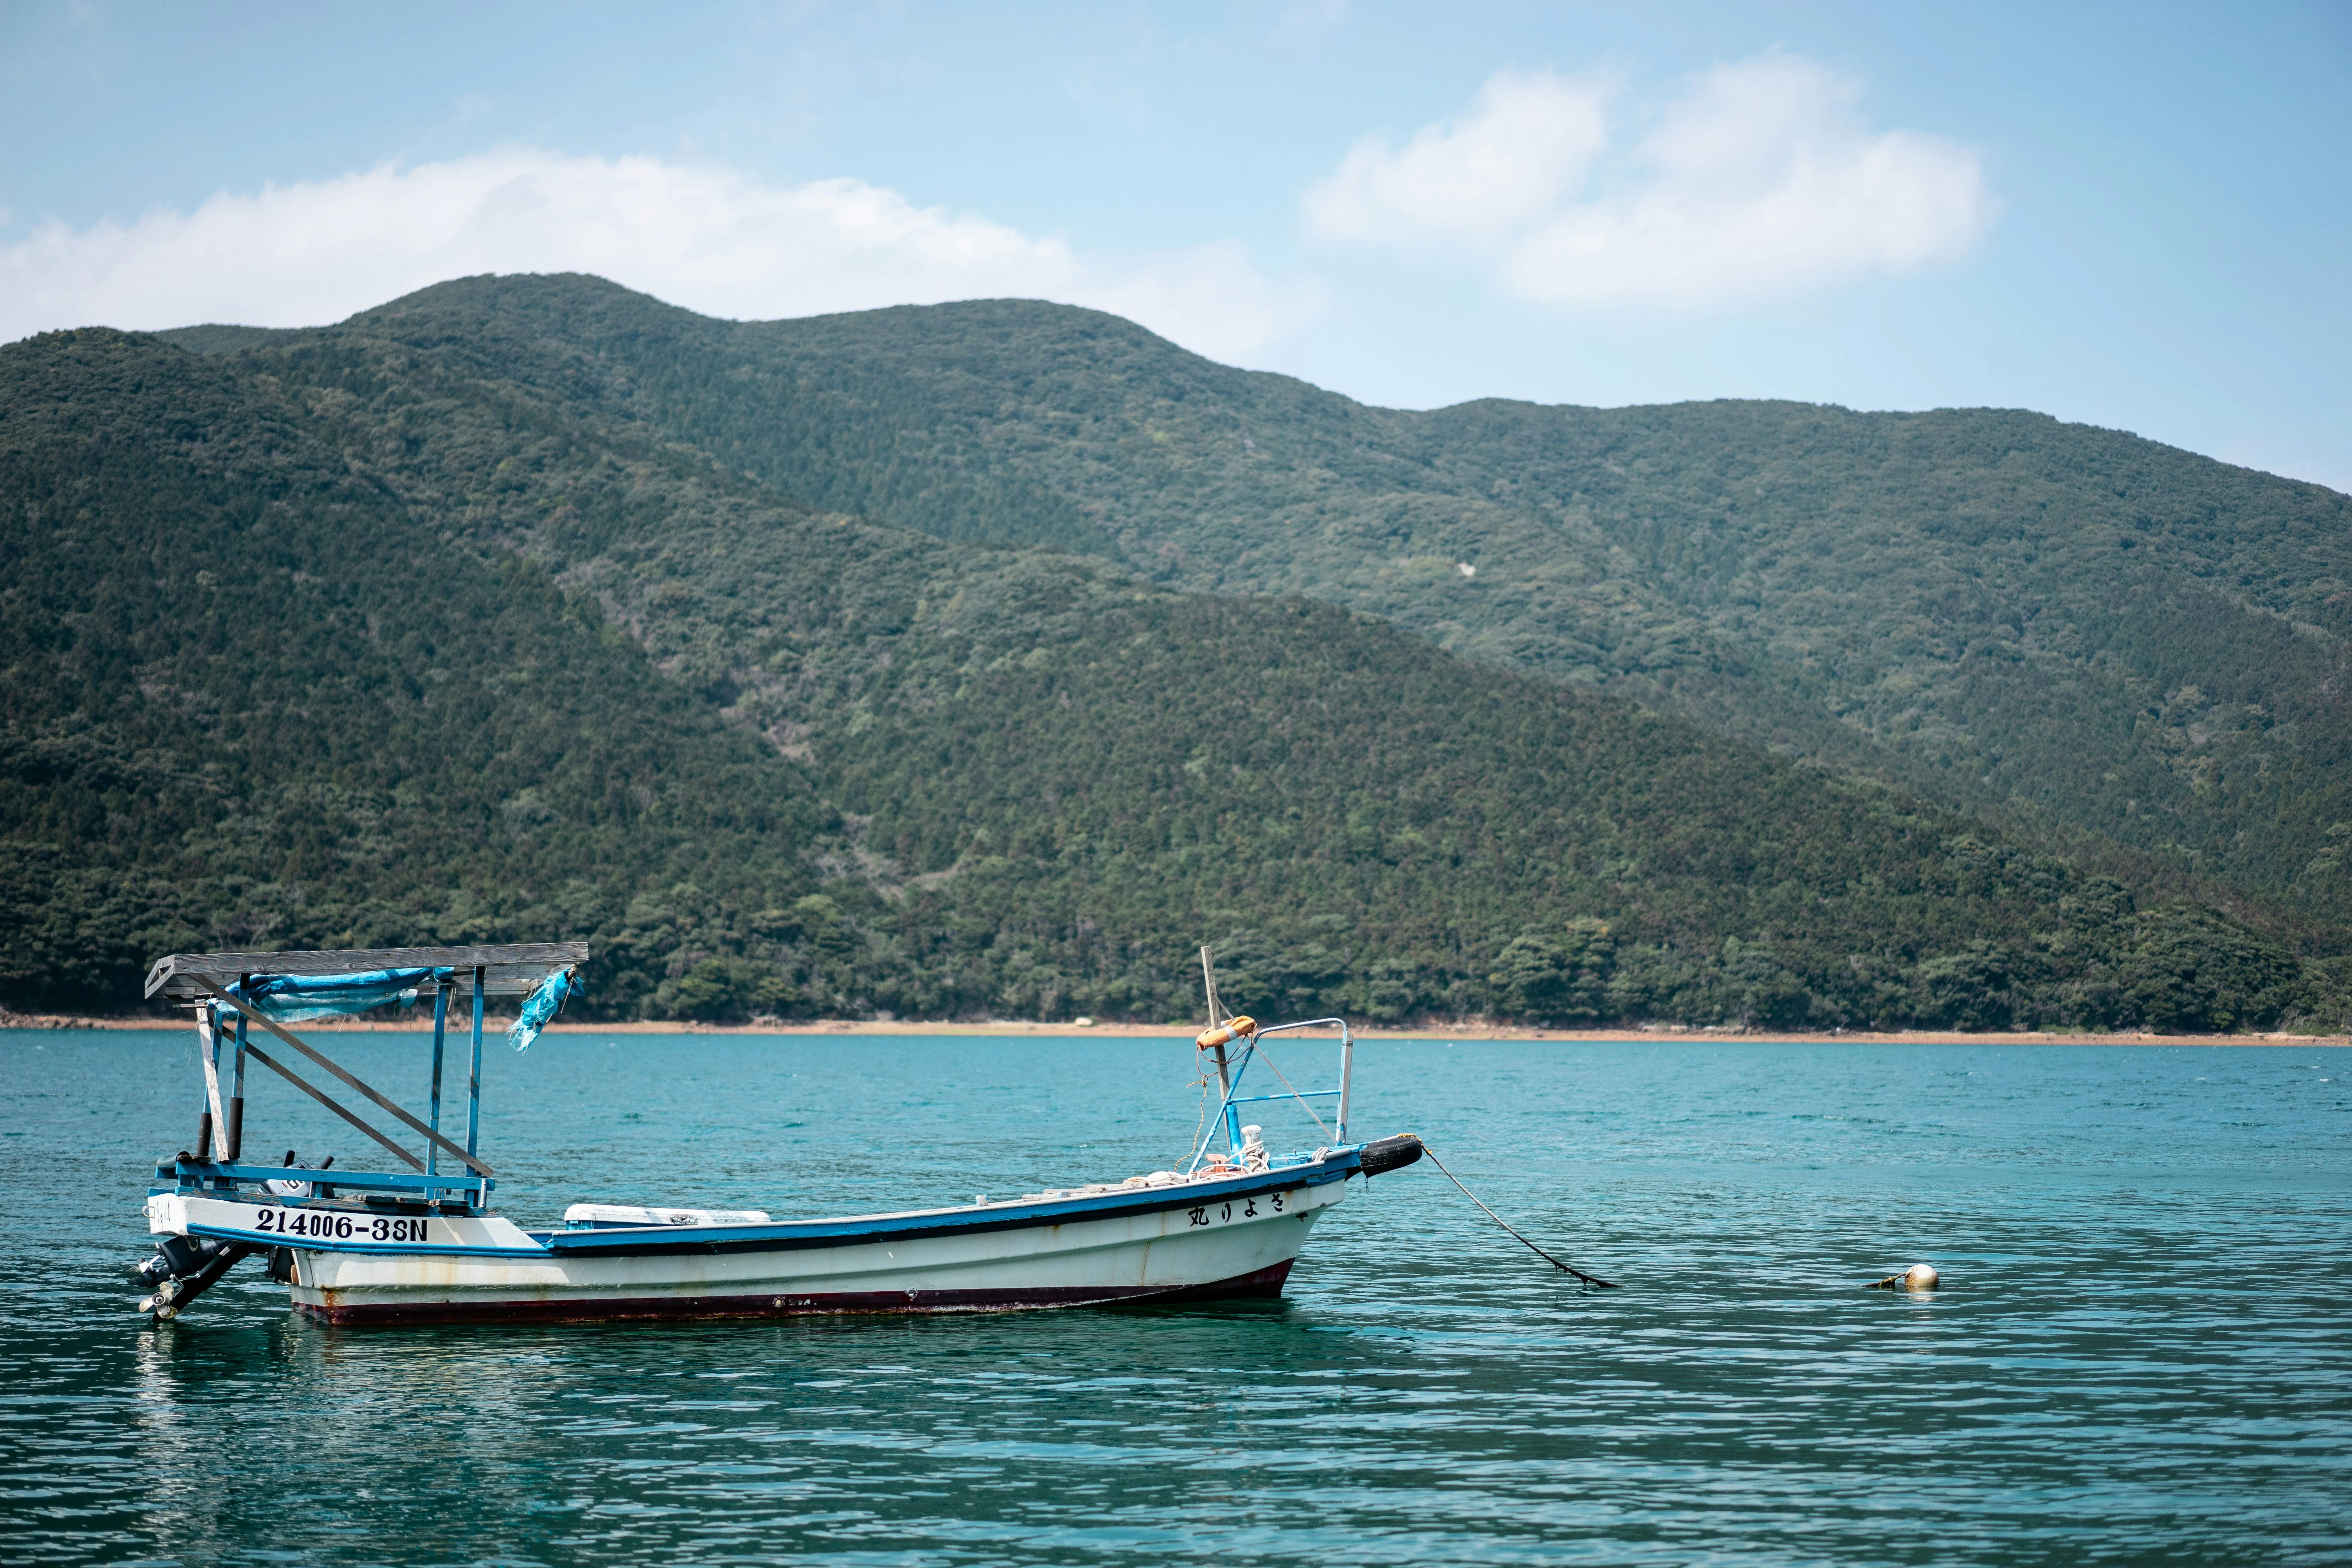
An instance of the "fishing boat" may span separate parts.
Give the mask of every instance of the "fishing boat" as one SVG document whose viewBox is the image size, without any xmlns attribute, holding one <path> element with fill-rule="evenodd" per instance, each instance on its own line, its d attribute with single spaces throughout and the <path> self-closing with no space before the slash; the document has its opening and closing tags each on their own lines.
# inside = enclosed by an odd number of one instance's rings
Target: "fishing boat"
<svg viewBox="0 0 2352 1568">
<path fill-rule="evenodd" d="M 144 1209 L 156 1250 L 138 1267 L 144 1313 L 168 1321 L 243 1259 L 260 1255 L 299 1311 L 341 1324 L 929 1312 L 1278 1297 L 1316 1219 L 1345 1195 L 1349 1181 L 1412 1164 L 1423 1150 L 1412 1134 L 1363 1142 L 1348 1139 L 1354 1037 L 1338 1017 L 1271 1025 L 1223 1014 L 1203 951 L 1210 1026 L 1195 1045 L 1223 1100 L 1180 1169 L 1071 1184 L 1003 1201 L 831 1217 L 779 1218 L 765 1211 L 575 1203 L 555 1226 L 529 1227 L 496 1209 L 497 1172 L 481 1151 L 480 1078 L 487 997 L 522 998 L 509 1041 L 527 1047 L 576 988 L 587 945 L 572 943 L 169 955 L 152 965 L 145 989 L 192 1007 L 204 1088 L 195 1146 L 158 1165 Z M 247 1161 L 244 1083 L 250 1065 L 279 1076 L 390 1153 L 401 1168 L 369 1170 Z M 309 1019 L 430 1002 L 433 1026 L 425 1115 L 413 1114 L 288 1027 Z M 1325 1089 L 1295 1089 L 1265 1051 L 1269 1037 L 1306 1030 L 1338 1031 L 1338 1084 Z M 442 1122 L 451 1005 L 470 1012 L 463 1143 Z M 1320 1132 L 1314 1148 L 1277 1153 L 1245 1112 L 1275 1100 L 1302 1107 Z M 1251 1067 L 1263 1063 L 1280 1090 L 1244 1094 Z"/>
</svg>

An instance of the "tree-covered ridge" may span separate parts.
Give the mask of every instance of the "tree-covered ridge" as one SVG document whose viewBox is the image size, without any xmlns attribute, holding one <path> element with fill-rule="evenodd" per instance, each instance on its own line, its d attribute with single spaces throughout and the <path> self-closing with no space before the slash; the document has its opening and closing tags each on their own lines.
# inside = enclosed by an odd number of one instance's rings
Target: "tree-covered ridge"
<svg viewBox="0 0 2352 1568">
<path fill-rule="evenodd" d="M 712 322 L 589 279 L 467 279 L 410 297 L 338 329 L 418 342 L 497 342 L 573 363 L 575 390 L 816 505 L 898 521 L 952 539 L 1047 542 L 1107 557 L 1164 584 L 1210 592 L 1302 593 L 1372 611 L 1481 661 L 1621 690 L 1718 729 L 1923 788 L 1952 804 L 1998 813 L 2045 842 L 2091 847 L 2086 833 L 2339 927 L 2352 913 L 2340 846 L 2352 829 L 2345 646 L 2352 579 L 2347 498 L 2108 432 L 2000 409 L 1886 416 L 1769 402 L 1601 410 L 1486 402 L 1422 414 L 1368 408 L 1293 380 L 1219 367 L 1101 313 L 1008 300 L 763 323 Z"/>
<path fill-rule="evenodd" d="M 816 882 L 799 851 L 827 819 L 795 768 L 653 670 L 634 645 L 519 558 L 478 552 L 349 465 L 253 376 L 143 339 L 98 330 L 42 337 L 0 350 L 0 531 L 12 569 L 0 596 L 0 993 L 9 1004 L 117 1010 L 134 1001 L 146 963 L 160 952 L 217 945 L 340 945 L 490 940 L 547 930 L 602 933 L 601 999 L 625 1011 L 649 997 L 702 908 L 664 921 L 671 889 L 701 889 L 756 910 L 788 905 Z M 657 953 L 649 972 L 626 949 L 631 934 Z"/>
<path fill-rule="evenodd" d="M 917 876 L 903 939 L 951 985 L 956 929 L 1027 926 L 1089 1009 L 1122 1013 L 1181 1004 L 1189 976 L 1138 971 L 1157 991 L 1078 986 L 1097 944 L 1181 954 L 1192 931 L 1223 933 L 1236 991 L 1286 1015 L 1336 1009 L 1380 1019 L 1476 1012 L 1559 1023 L 1657 1017 L 1794 1026 L 2110 1026 L 2130 1021 L 2211 1028 L 2307 1005 L 2301 969 L 2272 942 L 2199 905 L 2137 906 L 2122 885 L 2014 848 L 1967 821 L 1879 787 L 1827 782 L 1813 771 L 1612 700 L 1456 662 L 1385 626 L 1309 602 L 1152 597 L 1090 606 L 1022 647 L 953 628 L 916 627 L 872 692 L 873 723 L 835 740 L 823 772 L 845 808 L 866 814 L 865 843 Z"/>
<path fill-rule="evenodd" d="M 1068 554 L 982 548 L 799 508 L 611 405 L 595 363 L 561 347 L 454 331 L 437 344 L 352 326 L 209 361 L 117 334 L 81 334 L 5 350 L 8 447 L 104 492 L 75 507 L 94 550 L 68 552 L 28 461 L 25 542 L 50 612 L 33 646 L 61 646 L 103 600 L 141 657 L 68 679 L 31 654 L 6 662 L 25 690 L 49 685 L 47 728 L 10 755 L 77 736 L 215 763 L 223 788 L 165 787 L 132 842 L 94 830 L 96 783 L 17 773 L 23 921 L 5 937 L 16 1005 L 70 942 L 117 942 L 119 964 L 268 925 L 270 941 L 574 934 L 598 944 L 591 1006 L 609 1016 L 740 1017 L 755 1012 L 1176 1017 L 1191 1010 L 1192 946 L 1216 937 L 1238 1002 L 1381 1017 L 1475 1014 L 1542 1021 L 2260 1025 L 2336 1006 L 2328 974 L 2206 907 L 2151 901 L 1889 790 L 1851 784 L 1607 698 L 1461 662 L 1376 620 L 1307 602 L 1179 596 Z M 268 558 L 328 599 L 262 593 L 191 620 L 180 579 L 106 575 L 139 554 L 163 560 Z M 302 711 L 307 726 L 193 722 L 151 668 L 182 668 L 236 715 Z M 673 749 L 614 795 L 609 763 L 620 742 Z M 275 869 L 284 837 L 308 847 L 299 878 Z M 236 857 L 215 848 L 224 821 L 246 824 Z"/>
</svg>

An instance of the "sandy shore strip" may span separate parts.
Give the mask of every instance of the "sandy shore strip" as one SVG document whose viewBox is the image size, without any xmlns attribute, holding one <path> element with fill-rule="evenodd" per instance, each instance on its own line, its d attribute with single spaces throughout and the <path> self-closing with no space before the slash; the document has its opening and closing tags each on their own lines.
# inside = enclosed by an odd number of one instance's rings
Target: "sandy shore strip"
<svg viewBox="0 0 2352 1568">
<path fill-rule="evenodd" d="M 1615 1042 L 1699 1039 L 1783 1043 L 2017 1044 L 2069 1046 L 2352 1047 L 2352 1037 L 2284 1034 L 2175 1035 L 2136 1032 L 2067 1034 L 2048 1032 L 1871 1031 L 1781 1031 L 1738 1026 L 1662 1025 L 1587 1030 L 1468 1023 L 1355 1028 L 1355 1038 L 1365 1040 L 1475 1040 Z M 550 1035 L 702 1035 L 807 1037 L 1187 1037 L 1204 1026 L 1195 1021 L 1160 1025 L 1107 1022 L 817 1020 L 809 1022 L 726 1025 L 689 1022 L 554 1023 L 543 1032 Z M 173 1016 L 98 1017 L 0 1013 L 0 1030 L 136 1030 L 176 1027 L 182 1021 Z M 410 1034 L 429 1032 L 429 1024 L 320 1019 L 301 1026 L 306 1033 L 379 1032 Z M 488 1019 L 485 1036 L 504 1033 L 512 1019 Z M 1301 1038 L 1339 1037 L 1335 1029 L 1297 1030 Z M 452 1021 L 451 1036 L 469 1033 Z"/>
</svg>

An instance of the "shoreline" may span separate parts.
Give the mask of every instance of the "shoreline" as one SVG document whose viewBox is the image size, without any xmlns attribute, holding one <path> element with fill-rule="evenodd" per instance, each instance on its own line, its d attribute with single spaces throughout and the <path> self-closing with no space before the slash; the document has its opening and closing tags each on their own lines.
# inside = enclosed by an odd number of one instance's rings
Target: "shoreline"
<svg viewBox="0 0 2352 1568">
<path fill-rule="evenodd" d="M 1359 1040 L 1458 1040 L 1602 1042 L 1696 1040 L 1741 1040 L 1759 1043 L 2240 1047 L 2352 1047 L 2352 1036 L 2283 1034 L 2162 1035 L 2147 1032 L 2067 1034 L 2044 1032 L 1880 1031 L 1777 1031 L 1733 1026 L 1655 1026 L 1612 1028 L 1540 1028 L 1476 1024 L 1367 1027 L 1352 1031 Z M 903 1037 L 1181 1038 L 1198 1031 L 1200 1024 L 1059 1023 L 1013 1020 L 978 1022 L 818 1020 L 810 1022 L 727 1025 L 689 1022 L 551 1023 L 542 1032 L 549 1035 L 714 1035 L 798 1037 Z M 0 1013 L 0 1032 L 173 1029 L 181 1020 L 168 1017 L 107 1018 Z M 303 1026 L 305 1032 L 423 1034 L 429 1027 L 414 1022 L 316 1020 Z M 512 1019 L 485 1019 L 485 1037 L 504 1033 Z M 1302 1038 L 1338 1038 L 1337 1030 L 1298 1030 Z"/>
</svg>

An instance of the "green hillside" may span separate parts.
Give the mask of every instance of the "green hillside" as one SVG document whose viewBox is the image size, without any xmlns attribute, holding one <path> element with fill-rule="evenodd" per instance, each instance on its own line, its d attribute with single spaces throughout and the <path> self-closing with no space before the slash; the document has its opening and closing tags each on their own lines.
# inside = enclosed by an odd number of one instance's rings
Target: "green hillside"
<svg viewBox="0 0 2352 1568">
<path fill-rule="evenodd" d="M 652 998 L 679 947 L 721 900 L 752 910 L 787 907 L 816 884 L 800 852 L 829 819 L 794 767 L 656 671 L 594 611 L 511 555 L 484 555 L 347 465 L 251 376 L 147 340 L 94 329 L 0 348 L 0 543 L 10 563 L 0 616 L 0 1002 L 117 1012 L 135 1003 L 147 962 L 175 948 L 490 941 L 532 931 L 600 932 L 600 1002 L 625 1011 Z"/>
<path fill-rule="evenodd" d="M 1373 409 L 1289 379 L 1213 365 L 1112 316 L 1029 302 L 982 302 L 766 323 L 712 322 L 587 278 L 467 279 L 400 300 L 351 325 L 419 345 L 494 337 L 568 364 L 569 392 L 693 445 L 815 506 L 892 521 L 952 540 L 1043 543 L 1095 553 L 1164 585 L 1215 593 L 1298 593 L 1375 613 L 1478 661 L 1622 692 L 1718 730 L 1895 781 L 2005 821 L 2035 841 L 2169 868 L 2183 888 L 2209 879 L 2339 931 L 2352 917 L 2352 502 L 2334 492 L 2222 465 L 2124 435 L 2000 409 L 1877 416 L 1793 404 L 1725 403 L 1608 410 L 1484 402 L 1423 414 Z"/>
<path fill-rule="evenodd" d="M 0 1000 L 84 1006 L 117 1005 L 146 955 L 184 944 L 583 934 L 598 946 L 589 1006 L 607 1016 L 741 1017 L 756 1012 L 1178 1017 L 1192 1010 L 1192 947 L 1216 938 L 1237 1004 L 1384 1018 L 1482 1013 L 1529 1021 L 2240 1026 L 2334 1015 L 2332 965 L 2298 962 L 2273 940 L 2205 906 L 2147 898 L 1888 789 L 1851 784 L 1609 697 L 1461 661 L 1376 619 L 1307 601 L 1181 596 L 1070 554 L 984 547 L 805 510 L 634 416 L 603 365 L 545 336 L 372 317 L 206 358 L 114 332 L 53 335 L 0 350 L 0 503 L 21 574 L 6 616 L 9 914 L 0 918 Z"/>
</svg>

